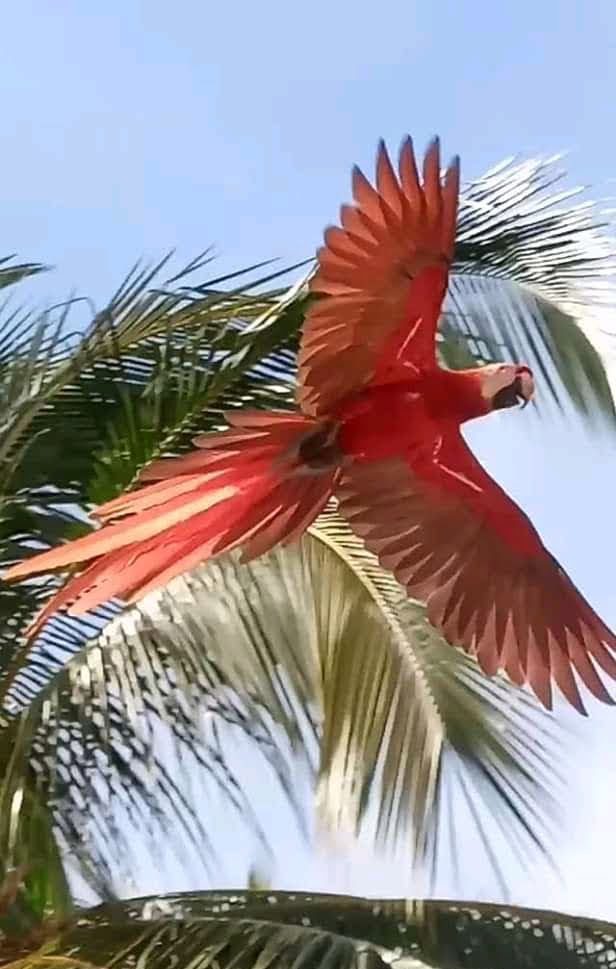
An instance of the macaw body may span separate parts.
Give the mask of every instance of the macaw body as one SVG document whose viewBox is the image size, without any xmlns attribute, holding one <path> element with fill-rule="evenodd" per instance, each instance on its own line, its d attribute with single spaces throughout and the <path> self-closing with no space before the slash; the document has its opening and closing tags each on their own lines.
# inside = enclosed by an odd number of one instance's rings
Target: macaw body
<svg viewBox="0 0 616 969">
<path fill-rule="evenodd" d="M 244 561 L 300 538 L 334 494 L 343 517 L 410 594 L 427 602 L 428 617 L 450 643 L 473 654 L 487 675 L 502 669 L 518 684 L 527 683 L 547 708 L 552 705 L 552 681 L 578 710 L 584 712 L 576 675 L 598 699 L 612 703 L 597 670 L 616 678 L 616 640 L 545 547 L 529 519 L 486 472 L 465 443 L 460 430 L 465 422 L 532 399 L 533 375 L 524 364 L 498 364 L 457 372 L 441 369 L 436 360 L 435 336 L 453 258 L 460 169 L 456 159 L 441 179 L 438 141 L 428 147 L 420 180 L 410 139 L 402 145 L 397 175 L 381 143 L 374 188 L 356 168 L 353 175 L 354 205 L 341 208 L 341 226 L 327 228 L 310 289 L 319 296 L 307 313 L 298 360 L 297 412 L 233 412 L 226 432 L 195 438 L 196 450 L 188 455 L 156 461 L 141 473 L 143 487 L 112 500 L 92 512 L 103 527 L 86 536 L 33 557 L 7 570 L 5 580 L 82 566 L 40 613 L 29 632 L 34 635 L 58 608 L 79 615 L 116 596 L 130 603 L 210 558 L 240 546 Z"/>
<path fill-rule="evenodd" d="M 378 460 L 403 454 L 411 450 L 418 456 L 431 441 L 441 424 L 456 426 L 487 413 L 485 402 L 481 396 L 474 371 L 448 371 L 435 367 L 400 382 L 374 386 L 345 402 L 337 413 L 340 421 L 339 443 L 342 451 L 347 457 L 369 460 Z"/>
</svg>

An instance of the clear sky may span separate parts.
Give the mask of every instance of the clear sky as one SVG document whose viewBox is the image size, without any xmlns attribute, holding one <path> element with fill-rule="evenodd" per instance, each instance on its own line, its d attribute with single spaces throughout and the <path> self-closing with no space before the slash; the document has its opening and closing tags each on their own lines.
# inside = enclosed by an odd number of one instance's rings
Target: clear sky
<svg viewBox="0 0 616 969">
<path fill-rule="evenodd" d="M 370 168 L 379 136 L 396 145 L 408 130 L 420 145 L 438 131 L 446 153 L 460 152 L 467 178 L 513 152 L 542 154 L 571 149 L 568 165 L 573 181 L 592 184 L 598 195 L 613 195 L 616 170 L 616 7 L 612 0 L 524 0 L 497 4 L 479 0 L 384 0 L 372 6 L 343 0 L 296 5 L 263 0 L 260 4 L 115 0 L 100 5 L 76 0 L 24 0 L 3 10 L 0 214 L 0 251 L 54 263 L 57 273 L 31 283 L 32 298 L 43 303 L 76 290 L 103 303 L 139 256 L 155 257 L 174 246 L 186 261 L 212 243 L 221 254 L 221 268 L 233 268 L 276 255 L 287 261 L 308 257 L 349 192 L 349 168 L 354 161 Z M 553 424 L 535 435 L 517 414 L 476 432 L 472 439 L 488 465 L 531 513 L 550 546 L 609 623 L 616 626 L 616 596 L 614 576 L 616 456 L 614 439 L 590 440 L 581 430 Z M 616 918 L 612 884 L 616 850 L 612 824 L 616 806 L 616 711 L 593 709 L 592 723 L 584 728 L 584 756 L 571 766 L 571 801 L 579 815 L 560 851 L 567 881 L 558 885 L 539 872 L 532 884 L 517 883 L 516 899 Z M 357 856 L 332 872 L 323 861 L 307 858 L 281 822 L 285 861 L 274 873 L 279 884 L 391 895 L 404 890 L 408 880 L 395 869 Z M 469 869 L 464 895 L 488 897 L 493 887 Z M 236 881 L 248 862 L 238 841 L 224 883 Z M 139 891 L 163 887 L 154 875 Z"/>
</svg>

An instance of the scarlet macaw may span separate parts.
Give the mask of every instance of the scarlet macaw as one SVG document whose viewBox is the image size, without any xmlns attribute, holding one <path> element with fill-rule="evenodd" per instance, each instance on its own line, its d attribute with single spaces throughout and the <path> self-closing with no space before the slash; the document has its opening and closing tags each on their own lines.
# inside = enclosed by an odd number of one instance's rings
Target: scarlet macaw
<svg viewBox="0 0 616 969">
<path fill-rule="evenodd" d="M 401 150 L 397 177 L 383 143 L 379 147 L 374 188 L 356 167 L 352 176 L 355 205 L 341 207 L 341 227 L 327 228 L 310 289 L 321 297 L 309 309 L 302 331 L 296 413 L 244 411 L 227 415 L 230 430 L 195 438 L 197 450 L 185 456 L 156 461 L 142 472 L 140 481 L 155 482 L 100 506 L 93 514 L 105 527 L 11 567 L 4 577 L 10 580 L 87 563 L 51 600 L 30 629 L 33 635 L 59 607 L 78 615 L 116 596 L 131 603 L 209 558 L 240 546 L 245 561 L 301 536 L 334 494 L 351 527 L 412 595 L 427 602 L 428 617 L 449 642 L 473 654 L 487 675 L 502 669 L 518 684 L 528 683 L 545 707 L 552 707 L 552 678 L 575 708 L 584 712 L 573 669 L 597 698 L 612 703 L 594 664 L 616 679 L 616 639 L 542 543 L 530 520 L 481 467 L 459 431 L 464 422 L 532 399 L 534 378 L 526 365 L 497 364 L 461 371 L 443 370 L 436 361 L 435 336 L 454 252 L 460 164 L 456 158 L 442 179 L 438 139 L 428 147 L 420 181 L 410 138 Z"/>
</svg>

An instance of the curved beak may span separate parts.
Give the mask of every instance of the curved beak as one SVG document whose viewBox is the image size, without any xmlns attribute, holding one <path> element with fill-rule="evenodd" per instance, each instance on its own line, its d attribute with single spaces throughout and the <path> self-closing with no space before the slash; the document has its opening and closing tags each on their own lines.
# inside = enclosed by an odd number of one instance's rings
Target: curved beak
<svg viewBox="0 0 616 969">
<path fill-rule="evenodd" d="M 535 388 L 532 374 L 528 367 L 523 366 L 519 366 L 516 371 L 516 377 L 514 383 L 514 389 L 516 396 L 521 402 L 522 409 L 533 399 Z"/>
</svg>

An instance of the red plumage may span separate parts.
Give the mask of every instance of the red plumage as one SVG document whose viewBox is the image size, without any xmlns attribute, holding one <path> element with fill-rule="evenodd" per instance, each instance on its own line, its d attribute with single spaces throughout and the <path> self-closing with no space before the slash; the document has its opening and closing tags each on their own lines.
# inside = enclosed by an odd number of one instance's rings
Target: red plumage
<svg viewBox="0 0 616 969">
<path fill-rule="evenodd" d="M 441 178 L 438 140 L 427 149 L 420 180 L 410 139 L 403 144 L 397 176 L 383 144 L 379 147 L 375 188 L 355 169 L 353 176 L 354 206 L 342 206 L 340 226 L 327 229 L 310 289 L 320 295 L 305 320 L 298 362 L 298 413 L 239 412 L 228 416 L 231 430 L 195 439 L 195 453 L 153 463 L 140 477 L 148 485 L 111 501 L 93 513 L 104 526 L 85 537 L 28 559 L 4 573 L 8 580 L 82 564 L 86 569 L 68 581 L 32 624 L 31 635 L 60 607 L 79 614 L 115 596 L 131 602 L 211 557 L 241 546 L 244 561 L 301 536 L 335 493 L 343 516 L 411 595 L 426 600 L 429 618 L 449 642 L 473 654 L 488 675 L 503 668 L 516 683 L 528 683 L 545 706 L 552 706 L 552 680 L 579 711 L 584 711 L 574 671 L 598 699 L 611 702 L 596 667 L 616 678 L 616 640 L 543 545 L 531 522 L 479 464 L 461 437 L 461 423 L 531 398 L 535 386 L 527 366 L 496 365 L 460 372 L 441 370 L 436 361 L 435 336 L 454 250 L 459 174 L 457 159 Z"/>
</svg>

